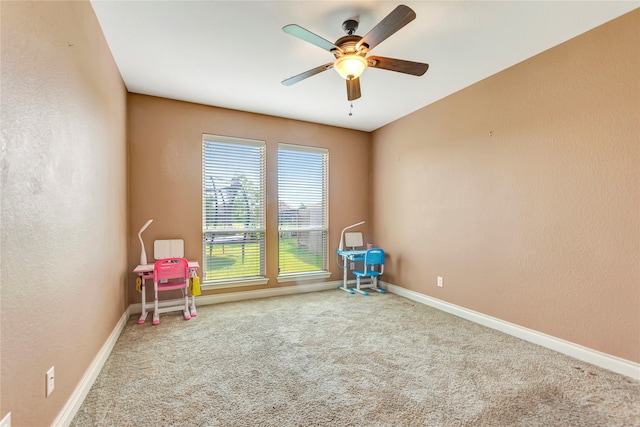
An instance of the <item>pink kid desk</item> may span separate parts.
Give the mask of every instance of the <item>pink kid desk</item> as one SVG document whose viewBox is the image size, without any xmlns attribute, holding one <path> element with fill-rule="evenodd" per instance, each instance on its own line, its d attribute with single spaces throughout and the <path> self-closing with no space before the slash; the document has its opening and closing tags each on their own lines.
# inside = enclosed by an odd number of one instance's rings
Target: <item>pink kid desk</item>
<svg viewBox="0 0 640 427">
<path fill-rule="evenodd" d="M 149 312 L 148 310 L 153 311 L 153 303 L 146 304 L 145 284 L 146 280 L 151 280 L 153 283 L 153 277 L 154 263 L 149 264 L 139 265 L 132 271 L 141 278 L 142 308 L 142 312 L 138 321 L 138 325 L 144 323 Z M 177 311 L 183 311 L 184 307 L 184 298 L 181 304 L 173 305 L 168 307 L 164 307 L 159 310 L 160 312 Z M 189 268 L 191 274 L 191 278 L 196 278 L 199 265 L 198 261 L 188 261 Z M 192 293 L 190 296 L 191 305 L 190 303 L 190 313 L 192 317 L 197 316 L 195 297 Z"/>
</svg>

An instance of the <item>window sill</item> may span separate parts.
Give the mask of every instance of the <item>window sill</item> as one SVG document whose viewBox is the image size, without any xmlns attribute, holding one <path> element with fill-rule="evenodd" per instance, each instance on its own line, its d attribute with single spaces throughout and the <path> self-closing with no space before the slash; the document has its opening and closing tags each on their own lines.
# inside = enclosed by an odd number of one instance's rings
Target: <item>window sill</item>
<svg viewBox="0 0 640 427">
<path fill-rule="evenodd" d="M 204 290 L 208 290 L 228 288 L 238 287 L 255 286 L 268 284 L 269 280 L 268 278 L 253 278 L 251 279 L 223 280 L 212 282 L 203 283 L 200 287 Z"/>
<path fill-rule="evenodd" d="M 331 274 L 330 272 L 314 272 L 312 273 L 295 273 L 291 274 L 279 275 L 277 278 L 278 283 L 291 282 L 296 281 L 300 281 L 313 280 L 330 278 Z"/>
</svg>

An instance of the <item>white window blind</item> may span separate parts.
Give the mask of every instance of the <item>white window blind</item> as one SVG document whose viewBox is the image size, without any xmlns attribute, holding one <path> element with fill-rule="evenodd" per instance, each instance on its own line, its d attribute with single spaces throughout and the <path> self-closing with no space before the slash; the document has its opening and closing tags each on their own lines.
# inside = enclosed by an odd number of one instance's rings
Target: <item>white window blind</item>
<svg viewBox="0 0 640 427">
<path fill-rule="evenodd" d="M 320 272 L 327 270 L 328 189 L 328 149 L 302 146 L 280 143 L 278 150 L 278 215 L 279 237 L 279 275 Z"/>
<path fill-rule="evenodd" d="M 203 199 L 203 282 L 225 281 L 231 279 L 264 277 L 265 229 L 265 142 L 204 134 L 203 139 L 202 165 L 203 171 L 202 195 Z"/>
</svg>

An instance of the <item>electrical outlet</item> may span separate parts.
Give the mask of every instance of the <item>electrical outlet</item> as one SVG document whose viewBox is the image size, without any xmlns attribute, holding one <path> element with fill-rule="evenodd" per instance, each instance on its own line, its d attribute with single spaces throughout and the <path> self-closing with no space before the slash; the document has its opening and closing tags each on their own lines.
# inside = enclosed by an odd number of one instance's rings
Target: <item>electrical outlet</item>
<svg viewBox="0 0 640 427">
<path fill-rule="evenodd" d="M 0 427 L 11 427 L 11 413 L 9 412 L 0 422 Z"/>
<path fill-rule="evenodd" d="M 352 262 L 350 264 L 350 269 L 353 270 L 355 269 L 355 264 L 356 263 Z"/>
<path fill-rule="evenodd" d="M 51 395 L 51 394 L 54 390 L 55 386 L 55 382 L 54 367 L 52 367 L 47 371 L 46 376 L 46 395 L 47 397 Z"/>
<path fill-rule="evenodd" d="M 438 276 L 437 279 L 437 286 L 439 287 L 443 287 L 443 278 L 442 276 Z"/>
</svg>

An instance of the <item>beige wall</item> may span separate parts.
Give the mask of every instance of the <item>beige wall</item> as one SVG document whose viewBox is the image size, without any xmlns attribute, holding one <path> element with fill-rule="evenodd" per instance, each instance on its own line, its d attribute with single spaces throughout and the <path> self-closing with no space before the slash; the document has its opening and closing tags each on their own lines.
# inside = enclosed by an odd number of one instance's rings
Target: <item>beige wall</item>
<svg viewBox="0 0 640 427">
<path fill-rule="evenodd" d="M 1 219 L 1 418 L 11 411 L 13 426 L 49 426 L 58 415 L 125 310 L 125 282 L 127 278 L 127 212 L 126 91 L 90 4 L 86 2 L 15 2 L 1 1 L 1 29 L 2 210 Z M 56 382 L 53 394 L 45 398 L 45 371 L 55 366 Z"/>
<path fill-rule="evenodd" d="M 182 237 L 185 241 L 185 257 L 202 261 L 202 183 L 201 162 L 203 133 L 246 138 L 266 141 L 267 158 L 266 261 L 266 274 L 269 279 L 268 285 L 245 288 L 224 289 L 223 292 L 271 287 L 296 285 L 277 282 L 278 255 L 277 246 L 277 144 L 281 142 L 329 148 L 329 198 L 330 254 L 328 263 L 332 273 L 330 280 L 341 280 L 341 270 L 335 262 L 335 253 L 342 228 L 361 220 L 368 221 L 362 228 L 366 237 L 369 223 L 370 194 L 369 190 L 370 134 L 363 132 L 165 99 L 135 94 L 130 94 L 128 103 L 129 119 L 131 224 L 129 232 L 129 242 L 132 249 L 128 259 L 131 271 L 139 263 L 140 246 L 137 236 L 138 229 L 150 218 L 155 220 L 143 234 L 148 259 L 153 258 L 153 240 Z M 134 289 L 135 276 L 131 274 L 130 299 L 131 303 L 140 302 L 140 296 Z M 179 193 L 174 203 L 167 194 Z M 219 291 L 205 291 L 213 294 Z"/>
<path fill-rule="evenodd" d="M 144 235 L 150 257 L 153 239 L 182 236 L 186 241 L 186 256 L 201 260 L 200 144 L 202 132 L 266 140 L 267 144 L 267 273 L 271 288 L 277 284 L 276 146 L 279 141 L 325 147 L 330 149 L 330 251 L 334 251 L 342 227 L 365 218 L 367 238 L 389 252 L 385 281 L 635 362 L 640 362 L 640 260 L 639 44 L 640 12 L 636 11 L 477 84 L 379 130 L 373 134 L 138 95 L 128 97 L 89 2 L 5 2 L 0 3 L 1 29 L 2 143 L 0 419 L 11 410 L 14 426 L 48 425 L 56 418 L 129 303 L 139 302 L 130 272 L 140 257 L 136 231 L 149 218 L 156 220 Z M 45 370 L 56 367 L 56 391 L 45 399 Z M 166 204 L 161 194 L 168 189 L 185 191 L 178 204 Z M 340 270 L 330 255 L 331 280 L 340 280 Z M 445 288 L 435 287 L 437 275 L 445 276 Z"/>
<path fill-rule="evenodd" d="M 373 136 L 373 233 L 377 242 L 388 251 L 390 257 L 384 280 L 396 285 L 634 362 L 640 362 L 640 10 L 635 11 L 474 85 L 376 131 Z M 444 277 L 444 288 L 436 287 L 436 276 Z"/>
</svg>

